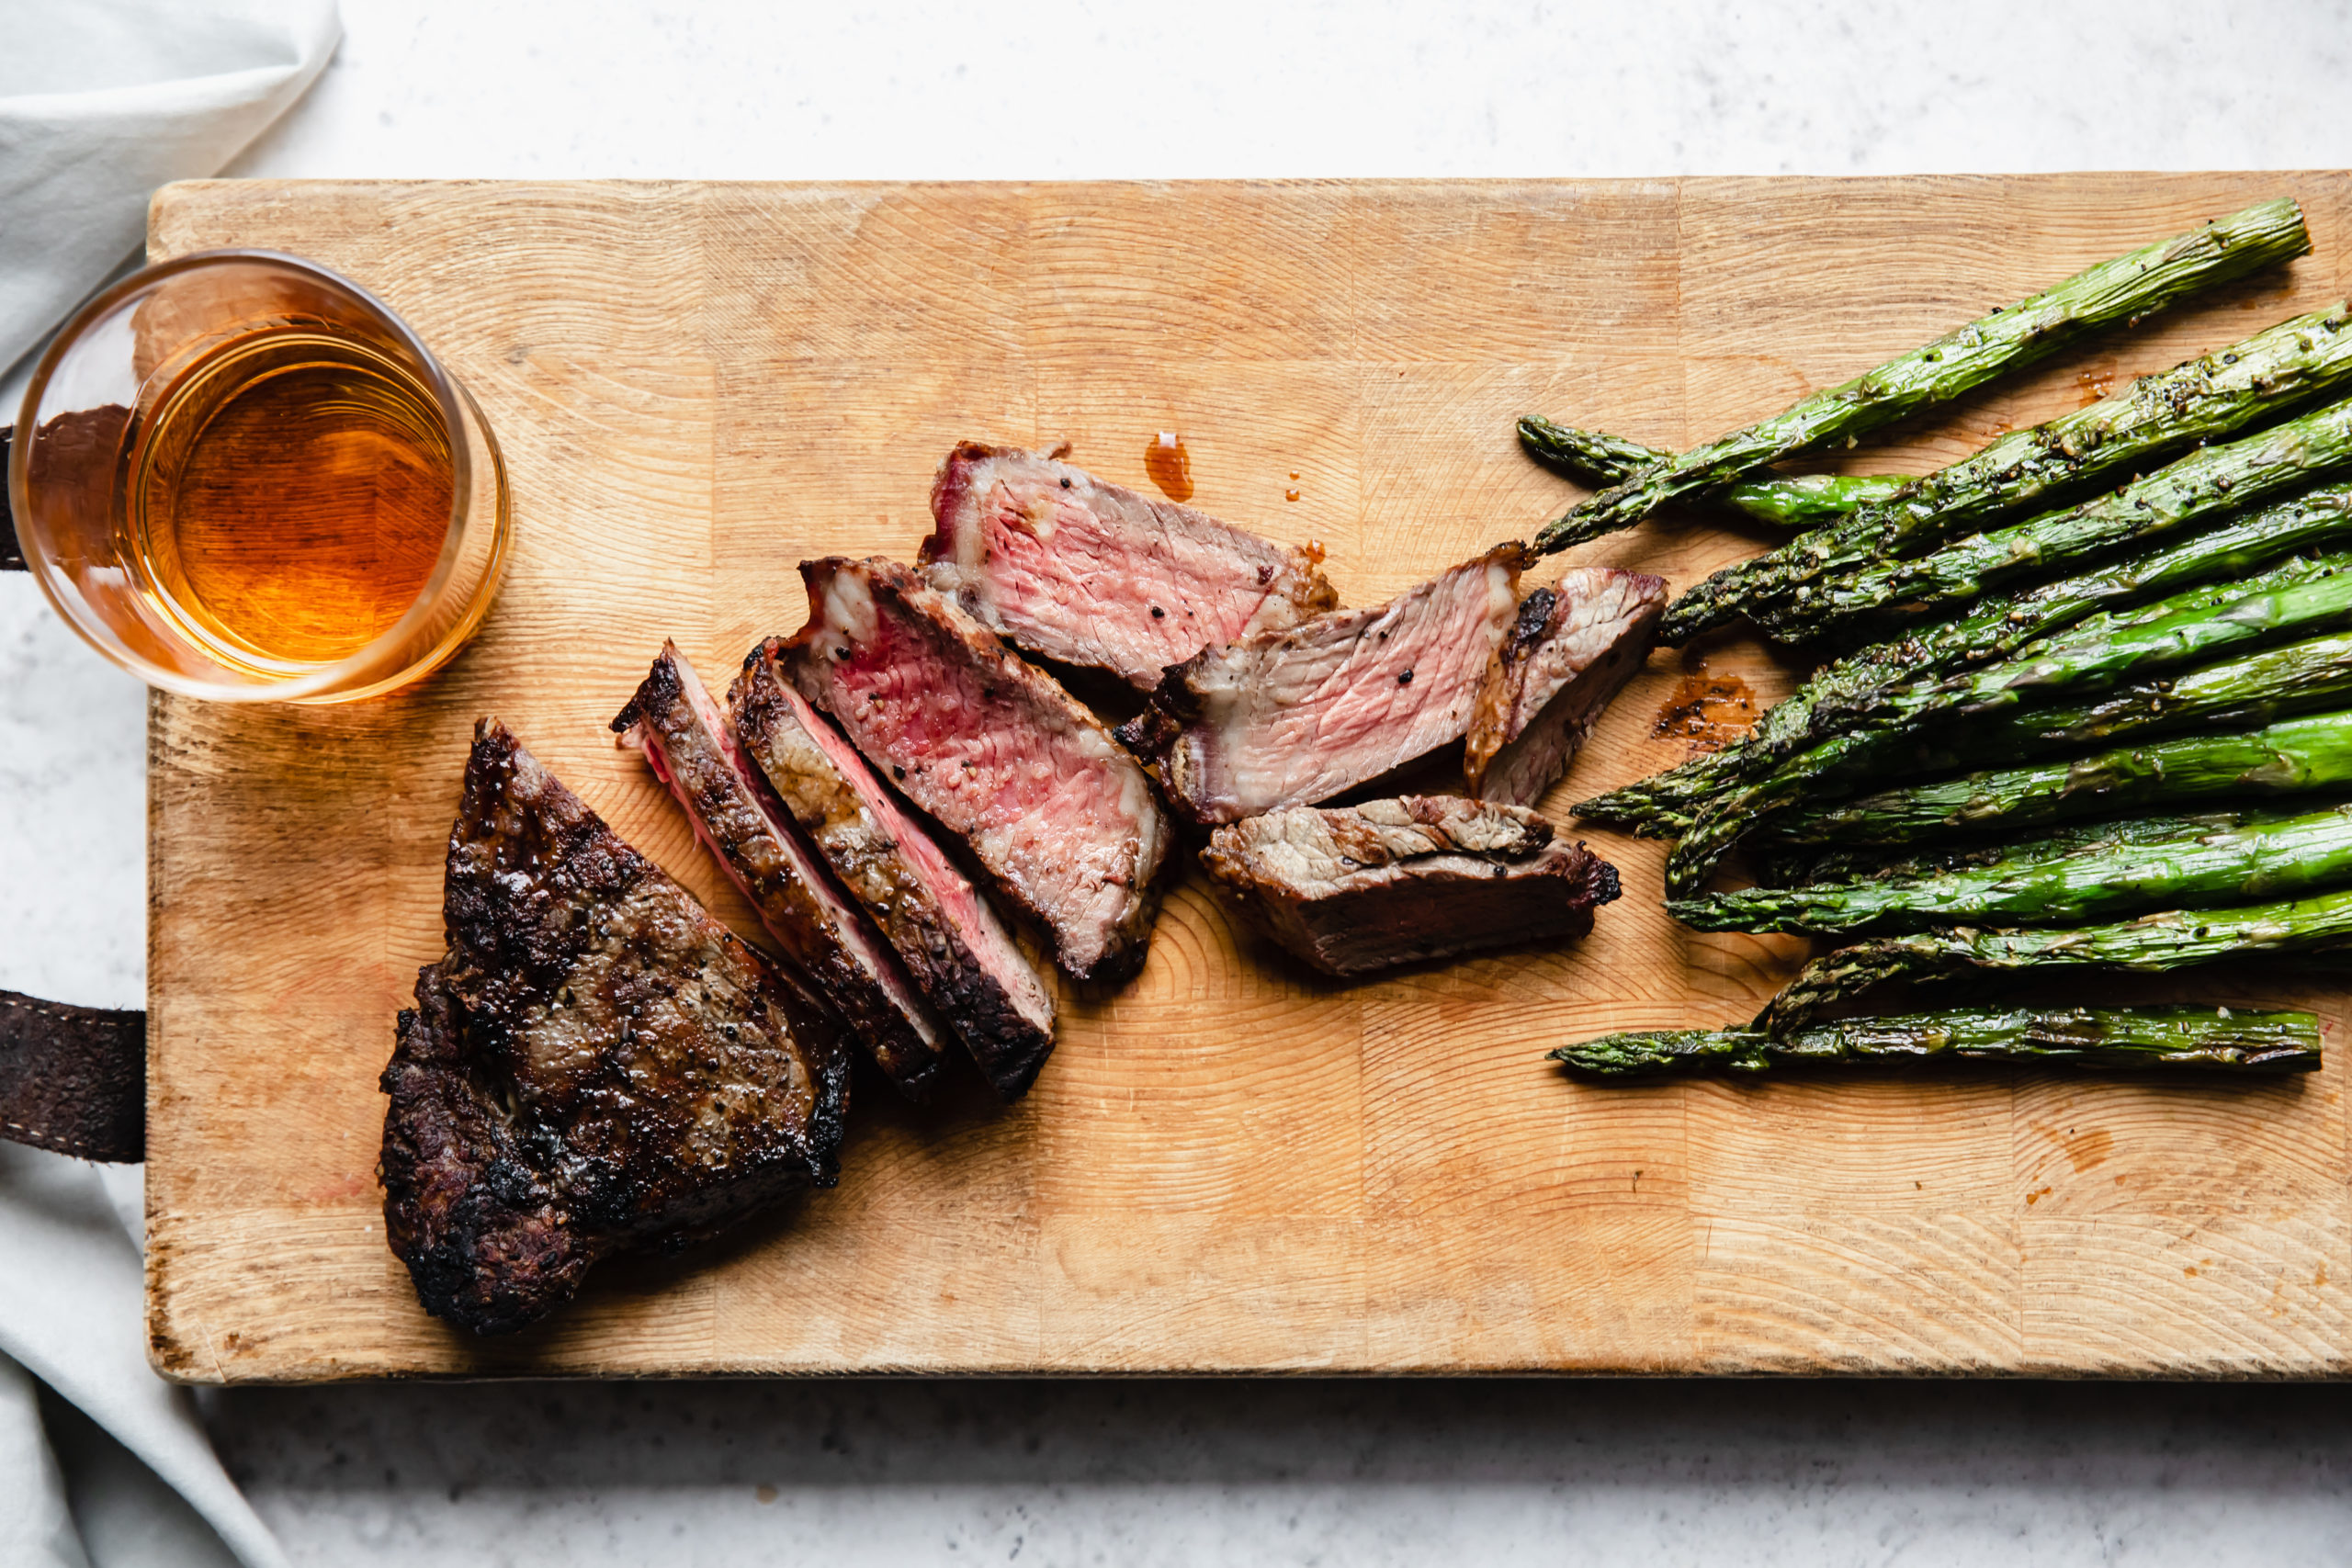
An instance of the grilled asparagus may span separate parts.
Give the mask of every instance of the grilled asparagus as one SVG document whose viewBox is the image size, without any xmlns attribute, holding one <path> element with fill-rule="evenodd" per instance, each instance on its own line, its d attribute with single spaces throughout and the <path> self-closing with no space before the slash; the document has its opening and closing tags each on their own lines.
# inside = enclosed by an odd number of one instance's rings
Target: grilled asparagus
<svg viewBox="0 0 2352 1568">
<path fill-rule="evenodd" d="M 1816 528 L 1841 520 L 1864 504 L 1884 501 L 1912 481 L 1903 476 L 1759 473 L 1724 488 L 1709 497 L 1753 520 L 1792 531 Z M 1532 457 L 1583 484 L 1602 488 L 1620 483 L 1644 468 L 1672 460 L 1674 455 L 1607 434 L 1559 425 L 1540 416 L 1524 416 L 1516 423 L 1521 444 Z"/>
<path fill-rule="evenodd" d="M 2290 795 L 2352 788 L 2352 713 L 2331 712 L 2284 720 L 2252 731 L 2180 736 L 2041 764 L 1977 773 L 1960 778 L 1873 794 L 1802 812 L 1775 825 L 1772 836 L 1788 843 L 1903 845 L 1958 830 L 1980 837 L 2090 816 L 2154 807 L 2191 805 L 2239 795 Z"/>
<path fill-rule="evenodd" d="M 2299 490 L 2332 471 L 2352 467 L 2352 400 L 2347 399 L 2231 444 L 2199 449 L 2157 471 L 2096 500 L 1951 543 L 1919 559 L 1887 561 L 1800 591 L 1785 603 L 1747 606 L 1750 618 L 1776 636 L 1793 641 L 1813 640 L 1894 611 L 1949 617 L 1990 590 L 2035 573 L 2094 559 L 2098 553 L 2165 539 L 2195 523 Z"/>
<path fill-rule="evenodd" d="M 2202 582 L 2233 579 L 2296 550 L 2352 540 L 2352 484 L 2336 484 L 2236 516 L 2161 549 L 1976 606 L 1967 615 L 1853 655 L 1816 674 L 1801 691 L 1767 712 L 1753 733 L 1734 745 L 1575 807 L 1579 817 L 1657 837 L 1686 832 L 1699 806 L 1723 791 L 1764 775 L 1779 760 L 1842 728 L 1849 714 L 1866 706 L 1891 684 L 2007 656 L 2033 638 L 2075 623 L 2096 611 Z"/>
<path fill-rule="evenodd" d="M 2120 1069 L 2211 1069 L 2257 1074 L 2313 1070 L 2322 1061 L 2317 1021 L 2312 1014 L 2183 1007 L 2046 1010 L 1970 1009 L 1904 1016 L 1848 1020 L 1795 1030 L 1777 1037 L 1754 1028 L 1618 1033 L 1559 1048 L 1547 1055 L 1580 1076 L 1607 1079 L 1709 1073 L 1759 1074 L 1781 1066 L 1862 1064 L 1894 1066 L 1956 1061 Z"/>
<path fill-rule="evenodd" d="M 1958 396 L 2007 370 L 2034 362 L 2093 329 L 2143 317 L 2201 288 L 2305 253 L 2310 243 L 2298 205 L 2284 198 L 2255 207 L 2100 264 L 2010 308 L 2002 309 L 1838 386 L 1813 394 L 1770 419 L 1716 439 L 1592 496 L 1544 527 L 1536 539 L 1537 549 L 1551 552 L 1632 525 L 1668 502 L 1732 482 L 1776 460 L 1820 449 Z"/>
<path fill-rule="evenodd" d="M 2352 883 L 2352 808 L 2332 806 L 2295 816 L 2227 812 L 2131 824 L 2130 829 L 2067 846 L 2030 840 L 1980 863 L 1784 888 L 1759 887 L 1668 902 L 1668 913 L 1700 930 L 1836 933 L 1884 930 L 1910 931 L 1968 924 L 2048 926 L 2102 921 L 2145 910 L 2227 905 L 2312 892 Z"/>
<path fill-rule="evenodd" d="M 1919 554 L 1936 545 L 2003 521 L 2075 487 L 2135 469 L 2193 446 L 2231 436 L 2352 379 L 2352 325 L 2345 300 L 2325 309 L 2287 321 L 2242 342 L 2134 382 L 2127 390 L 2030 429 L 2004 435 L 1964 460 L 1914 481 L 1827 528 L 1714 574 L 1671 604 L 1660 628 L 1663 639 L 1673 644 L 1833 575 Z"/>
<path fill-rule="evenodd" d="M 1733 842 L 1770 815 L 1778 815 L 1815 795 L 1847 793 L 1855 780 L 1890 772 L 1933 773 L 1957 770 L 1989 758 L 2018 757 L 2093 744 L 2122 735 L 2191 728 L 2247 728 L 2276 718 L 2352 702 L 2352 636 L 2328 634 L 2117 688 L 2089 700 L 1996 714 L 1930 741 L 1905 732 L 1860 730 L 1844 733 L 1783 763 L 1762 780 L 1736 787 L 1703 807 L 1668 858 L 1667 886 L 1676 897 L 1690 894 Z"/>
<path fill-rule="evenodd" d="M 1967 975 L 2064 966 L 2105 966 L 2138 972 L 2159 972 L 2250 953 L 2310 952 L 2352 943 L 2352 888 L 2301 898 L 2214 909 L 2163 911 L 2121 922 L 2056 930 L 1957 930 L 1879 938 L 1842 949 L 1811 962 L 1761 1012 L 1753 1026 L 1779 1036 L 1804 1028 L 1825 1009 L 1883 981 L 1939 979 Z"/>
</svg>

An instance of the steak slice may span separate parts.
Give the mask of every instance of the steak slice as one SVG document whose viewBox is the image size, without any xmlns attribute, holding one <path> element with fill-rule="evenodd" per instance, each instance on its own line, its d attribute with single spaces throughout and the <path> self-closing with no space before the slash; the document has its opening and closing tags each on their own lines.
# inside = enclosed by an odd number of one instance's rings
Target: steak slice
<svg viewBox="0 0 2352 1568">
<path fill-rule="evenodd" d="M 1149 708 L 1120 729 L 1119 738 L 1154 760 L 1161 784 L 1175 808 L 1201 824 L 1230 822 L 1285 807 L 1325 800 L 1462 736 L 1469 726 L 1477 694 L 1518 608 L 1517 581 L 1525 550 L 1514 542 L 1448 571 L 1381 606 L 1327 614 L 1287 631 L 1261 633 L 1202 653 L 1167 671 Z"/>
<path fill-rule="evenodd" d="M 1319 570 L 1320 547 L 1281 547 L 1188 507 L 1149 499 L 1058 460 L 1020 449 L 964 442 L 942 462 L 930 498 L 935 528 L 918 556 L 929 583 L 987 627 L 1043 659 L 1112 671 L 1146 693 L 1158 686 L 1165 667 L 1257 631 L 1283 629 L 1338 605 L 1337 593 Z"/>
<path fill-rule="evenodd" d="M 591 1263 L 616 1251 L 698 1240 L 797 1188 L 833 1185 L 849 1089 L 849 1055 L 835 1025 L 801 989 L 708 915 L 684 889 L 618 838 L 492 718 L 478 726 L 447 862 L 444 916 L 449 952 L 422 972 L 380 1086 L 390 1099 L 380 1165 L 388 1239 L 430 1313 L 482 1334 L 511 1332 L 544 1317 L 572 1297 Z"/>
<path fill-rule="evenodd" d="M 765 930 L 909 1099 L 927 1096 L 942 1063 L 939 1022 L 896 955 L 783 814 L 701 681 L 673 643 L 666 641 L 649 675 L 612 725 L 625 743 L 638 748 L 685 811 L 694 831 L 755 908 Z"/>
<path fill-rule="evenodd" d="M 1054 1006 L 1048 992 L 988 902 L 889 793 L 853 746 L 789 684 L 779 663 L 786 645 L 773 637 L 752 651 L 728 696 L 740 741 L 791 816 L 888 939 L 923 993 L 962 1040 L 991 1085 L 1009 1100 L 1026 1092 L 1054 1045 Z"/>
<path fill-rule="evenodd" d="M 1620 896 L 1617 871 L 1581 846 L 1557 842 L 1549 823 L 1527 808 L 1443 796 L 1407 796 L 1339 809 L 1287 808 L 1216 829 L 1201 858 L 1211 875 L 1281 946 L 1324 973 L 1348 977 L 1412 962 L 1505 946 L 1583 936 L 1591 930 L 1594 908 Z"/>
<path fill-rule="evenodd" d="M 1608 702 L 1646 659 L 1668 596 L 1662 577 L 1614 569 L 1585 568 L 1566 570 L 1555 587 L 1540 588 L 1527 597 L 1479 695 L 1466 740 L 1464 764 L 1469 793 L 1475 797 L 1531 806 L 1559 778 Z"/>
<path fill-rule="evenodd" d="M 838 720 L 850 739 L 915 805 L 967 842 L 978 862 L 1015 904 L 1052 935 L 1060 966 L 1077 979 L 1124 980 L 1143 963 L 1169 830 L 1144 771 L 1093 715 L 905 568 L 886 560 L 831 558 L 801 564 L 812 618 L 784 649 L 783 663 L 798 691 Z"/>
</svg>

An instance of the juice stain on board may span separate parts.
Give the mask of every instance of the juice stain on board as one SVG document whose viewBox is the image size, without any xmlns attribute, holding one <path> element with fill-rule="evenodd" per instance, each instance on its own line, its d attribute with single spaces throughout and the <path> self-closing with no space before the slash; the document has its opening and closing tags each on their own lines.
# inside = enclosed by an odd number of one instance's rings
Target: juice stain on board
<svg viewBox="0 0 2352 1568">
<path fill-rule="evenodd" d="M 1752 691 L 1738 674 L 1709 672 L 1704 661 L 1686 662 L 1685 673 L 1661 706 L 1652 732 L 1655 739 L 1687 740 L 1692 755 L 1716 751 L 1747 733 L 1757 718 Z"/>
</svg>

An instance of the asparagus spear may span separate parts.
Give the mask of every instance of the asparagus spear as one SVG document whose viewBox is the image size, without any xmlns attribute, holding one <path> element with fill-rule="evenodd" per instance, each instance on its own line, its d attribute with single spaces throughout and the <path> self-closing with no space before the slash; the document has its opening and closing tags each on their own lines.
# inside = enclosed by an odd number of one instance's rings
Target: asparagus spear
<svg viewBox="0 0 2352 1568">
<path fill-rule="evenodd" d="M 2164 547 L 1974 606 L 1968 614 L 1843 661 L 1813 702 L 1808 730 L 1814 739 L 1835 732 L 1882 698 L 1889 684 L 2007 659 L 2034 639 L 2082 626 L 2088 617 L 2202 583 L 2231 583 L 2294 552 L 2352 541 L 2352 484 L 2337 483 L 2236 515 Z"/>
<path fill-rule="evenodd" d="M 1718 572 L 1671 604 L 1660 626 L 1663 639 L 1674 644 L 1831 575 L 1919 554 L 1937 544 L 1996 524 L 2069 488 L 2131 471 L 2154 458 L 2237 433 L 2352 378 L 2352 324 L 2344 300 L 2323 310 L 2289 320 L 2238 344 L 2140 379 L 2123 392 L 2030 429 L 2004 435 L 1973 456 L 1860 509 L 1834 526 Z"/>
<path fill-rule="evenodd" d="M 1945 617 L 2000 584 L 2053 566 L 2086 561 L 2107 550 L 2153 542 L 2205 519 L 2301 489 L 2329 471 L 2352 466 L 2352 399 L 2227 445 L 2199 449 L 2150 476 L 2096 500 L 1951 543 L 1920 559 L 1885 562 L 1799 592 L 1788 603 L 1749 607 L 1750 618 L 1778 637 L 1803 642 L 1851 626 L 1860 617 L 1897 610 Z"/>
<path fill-rule="evenodd" d="M 1753 520 L 1792 530 L 1812 529 L 1843 519 L 1866 503 L 1883 501 L 1912 481 L 1903 476 L 1794 475 L 1759 473 L 1715 492 L 1711 497 Z M 1521 444 L 1532 456 L 1582 483 L 1600 488 L 1619 483 L 1645 468 L 1672 460 L 1674 455 L 1604 433 L 1563 426 L 1540 416 L 1523 416 L 1516 423 Z"/>
<path fill-rule="evenodd" d="M 1577 1075 L 1605 1079 L 1720 1072 L 1757 1075 L 1782 1066 L 1932 1063 L 1947 1060 L 2130 1069 L 2202 1068 L 2267 1074 L 2312 1070 L 2322 1062 L 2317 1019 L 2312 1014 L 2183 1007 L 2057 1010 L 1972 1009 L 1817 1024 L 1777 1037 L 1751 1028 L 1617 1033 L 1548 1053 Z"/>
<path fill-rule="evenodd" d="M 2052 699 L 2065 693 L 2105 689 L 2124 679 L 2220 656 L 2225 651 L 2284 634 L 2318 630 L 2352 617 L 2352 554 L 2338 553 L 2312 558 L 2295 557 L 2247 580 L 2198 585 L 2151 604 L 2094 615 L 2025 647 L 2009 659 L 1945 678 L 1915 678 L 1842 700 L 1835 716 L 1845 725 L 1891 731 L 1914 730 L 1942 716 L 1969 717 Z"/>
<path fill-rule="evenodd" d="M 1668 912 L 1697 930 L 1838 933 L 1871 930 L 1917 930 L 1982 922 L 2032 926 L 2078 924 L 2150 909 L 2207 907 L 2304 893 L 2352 883 L 2352 809 L 2332 807 L 2286 818 L 2229 813 L 2171 819 L 2152 832 L 2149 825 L 2055 853 L 2047 842 L 2024 842 L 1988 864 L 1951 868 L 1911 877 L 1890 875 L 1794 888 L 1756 888 L 1668 902 Z"/>
<path fill-rule="evenodd" d="M 1753 1026 L 1781 1037 L 1808 1025 L 1823 1010 L 1883 981 L 1932 979 L 2059 966 L 2105 966 L 2148 974 L 2250 953 L 2310 952 L 2352 942 L 2352 888 L 2301 898 L 2210 910 L 2168 910 L 2120 922 L 2058 930 L 1959 930 L 1873 939 L 1813 960 L 1759 1014 Z"/>
<path fill-rule="evenodd" d="M 2289 795 L 2352 787 L 2352 713 L 2333 712 L 2290 719 L 2251 732 L 2187 735 L 2047 763 L 1973 773 L 1965 777 L 1874 794 L 1804 813 L 1779 825 L 1773 832 L 1784 841 L 1813 844 L 1901 844 L 1954 830 L 1987 833 L 2030 828 L 2078 817 L 2158 805 L 2187 804 L 2240 795 Z"/>
<path fill-rule="evenodd" d="M 1705 806 L 1667 859 L 1667 887 L 1677 897 L 1691 894 L 1731 844 L 1768 816 L 1780 814 L 1808 796 L 1895 765 L 1921 773 L 1955 770 L 1987 757 L 2013 757 L 2088 745 L 2120 735 L 2199 727 L 2241 728 L 2352 700 L 2352 636 L 2331 634 L 2120 688 L 2087 701 L 1994 715 L 1929 744 L 1910 734 L 1862 730 L 1844 733 L 1790 761 L 1762 780 L 1737 787 Z"/>
<path fill-rule="evenodd" d="M 2006 656 L 2035 637 L 2078 622 L 2093 611 L 2206 581 L 2233 579 L 2297 549 L 2352 540 L 2352 484 L 2337 484 L 2237 516 L 2161 549 L 1975 607 L 1967 616 L 1867 649 L 1817 673 L 1801 691 L 1766 713 L 1751 735 L 1737 743 L 1574 807 L 1578 816 L 1651 836 L 1673 836 L 1688 830 L 1699 807 L 1725 791 L 1763 776 L 1792 752 L 1834 734 L 1889 684 Z"/>
<path fill-rule="evenodd" d="M 2306 253 L 2310 242 L 2298 204 L 2284 198 L 2257 206 L 2094 266 L 2038 295 L 1991 314 L 1838 387 L 1811 395 L 1770 419 L 1724 436 L 1594 495 L 1544 528 L 1535 547 L 1552 552 L 1636 523 L 1662 503 L 1730 482 L 1775 460 L 1823 448 L 1964 393 L 2002 372 L 2038 360 L 2093 329 L 2144 317 L 2200 288 Z"/>
</svg>

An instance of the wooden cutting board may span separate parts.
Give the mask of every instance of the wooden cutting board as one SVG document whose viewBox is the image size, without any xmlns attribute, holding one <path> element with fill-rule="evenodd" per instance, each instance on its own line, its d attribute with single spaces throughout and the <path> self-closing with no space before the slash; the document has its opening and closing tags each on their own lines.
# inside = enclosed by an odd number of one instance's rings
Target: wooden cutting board
<svg viewBox="0 0 2352 1568">
<path fill-rule="evenodd" d="M 149 1320 L 155 1365 L 187 1381 L 315 1380 L 391 1374 L 924 1371 L 1526 1371 L 2335 1375 L 2352 1365 L 2343 998 L 2281 965 L 2104 991 L 2314 1006 L 2327 1021 L 2328 1067 L 2311 1078 L 2239 1088 L 2012 1073 L 1609 1089 L 1564 1082 L 1542 1053 L 1600 1031 L 1744 1020 L 1793 969 L 1800 942 L 1681 931 L 1660 913 L 1658 846 L 1593 833 L 1628 891 L 1580 946 L 1474 959 L 1343 989 L 1317 982 L 1235 930 L 1192 870 L 1170 894 L 1146 972 L 1115 996 L 1064 996 L 1059 1049 L 1027 1100 L 1007 1112 L 972 1093 L 919 1112 L 862 1079 L 840 1187 L 678 1259 L 607 1265 L 560 1319 L 517 1338 L 477 1342 L 426 1317 L 384 1242 L 373 1169 L 384 1104 L 375 1086 L 416 969 L 440 955 L 440 866 L 471 724 L 492 711 L 616 828 L 747 932 L 755 930 L 659 787 L 605 729 L 666 635 L 720 679 L 757 637 L 802 623 L 801 558 L 915 550 L 933 465 L 958 436 L 1073 448 L 1076 462 L 1139 489 L 1155 432 L 1182 433 L 1201 507 L 1283 540 L 1322 539 L 1345 603 L 1369 604 L 1555 513 L 1577 493 L 1515 450 L 1511 418 L 1532 410 L 1678 447 L 1748 420 L 2126 247 L 2280 192 L 2306 204 L 2317 255 L 2090 346 L 1843 458 L 1853 468 L 1916 470 L 2344 292 L 2352 278 L 2352 177 L 2322 174 L 1572 183 L 907 186 L 192 184 L 157 197 L 150 253 L 261 245 L 320 259 L 399 309 L 481 399 L 512 468 L 515 563 L 480 640 L 437 678 L 388 700 L 334 709 L 234 708 L 157 696 L 151 718 Z M 1789 682 L 1757 646 L 1728 643 L 1695 665 L 1667 650 L 1620 697 L 1549 809 L 1680 760 L 1711 725 L 1742 723 Z M 1683 586 L 1765 540 L 1683 520 L 1603 540 L 1573 558 L 1644 566 Z"/>
</svg>

